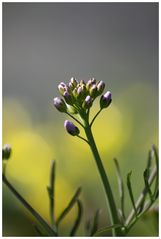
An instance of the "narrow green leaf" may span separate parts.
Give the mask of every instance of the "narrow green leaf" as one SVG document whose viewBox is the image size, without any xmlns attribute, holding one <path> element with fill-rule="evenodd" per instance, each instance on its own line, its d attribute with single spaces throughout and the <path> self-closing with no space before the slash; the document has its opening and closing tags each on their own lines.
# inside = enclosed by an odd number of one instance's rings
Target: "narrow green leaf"
<svg viewBox="0 0 161 239">
<path fill-rule="evenodd" d="M 153 197 L 150 187 L 148 180 L 149 176 L 149 171 L 147 168 L 144 172 L 144 180 L 147 191 L 149 194 L 151 200 L 153 203 Z"/>
<path fill-rule="evenodd" d="M 131 185 L 131 177 L 132 171 L 128 173 L 127 176 L 127 185 L 130 198 L 135 212 L 136 217 L 137 216 L 137 212 L 134 199 L 133 193 Z"/>
<path fill-rule="evenodd" d="M 147 162 L 147 165 L 145 170 L 146 170 L 148 171 L 145 173 L 145 171 L 143 172 L 144 183 L 145 181 L 145 176 L 144 174 L 147 174 L 146 175 L 147 180 L 149 180 L 151 167 L 152 163 L 153 153 L 153 149 L 149 150 Z M 147 194 L 145 193 L 139 208 L 138 213 L 140 214 L 143 210 L 144 207 Z M 149 185 L 148 181 L 147 182 Z"/>
<path fill-rule="evenodd" d="M 35 209 L 31 207 L 31 206 L 17 191 L 7 179 L 5 175 L 2 175 L 3 183 L 5 183 L 5 184 L 15 196 L 25 207 L 25 208 L 29 210 L 29 211 L 40 223 L 48 233 L 48 235 L 55 236 L 57 236 L 57 232 L 52 228 L 48 225 L 48 224 L 40 215 Z"/>
<path fill-rule="evenodd" d="M 142 199 L 141 203 L 138 209 L 138 214 L 139 214 L 143 211 L 146 199 L 147 194 L 145 193 L 143 198 Z"/>
<path fill-rule="evenodd" d="M 50 182 L 50 187 L 54 194 L 55 184 L 55 177 L 56 163 L 55 161 L 52 161 L 51 165 L 51 169 Z M 54 195 L 53 196 L 54 198 Z"/>
<path fill-rule="evenodd" d="M 157 198 L 158 191 L 159 189 L 158 190 L 159 186 L 159 159 L 158 150 L 156 146 L 154 144 L 153 146 L 154 153 L 155 157 L 156 165 L 157 172 L 156 176 L 155 187 L 153 195 L 154 198 Z"/>
<path fill-rule="evenodd" d="M 98 230 L 98 226 L 99 218 L 101 210 L 99 209 L 98 209 L 95 214 L 94 217 L 93 224 L 91 230 L 91 235 L 89 236 L 93 236 L 96 231 Z"/>
<path fill-rule="evenodd" d="M 72 208 L 77 201 L 78 198 L 81 192 L 81 187 L 79 187 L 72 198 L 68 205 L 63 211 L 58 218 L 56 222 L 57 227 L 59 224 L 68 213 Z"/>
<path fill-rule="evenodd" d="M 70 236 L 74 236 L 75 235 L 78 228 L 80 224 L 83 212 L 83 208 L 82 204 L 80 200 L 77 200 L 78 214 L 72 229 L 70 235 Z"/>
<path fill-rule="evenodd" d="M 159 187 L 155 194 L 154 200 L 156 200 L 158 198 L 159 194 Z"/>
<path fill-rule="evenodd" d="M 50 208 L 49 210 L 50 214 L 50 218 L 52 227 L 56 230 L 55 223 L 54 213 L 55 201 L 55 175 L 56 163 L 54 160 L 51 162 L 50 175 L 50 179 L 49 186 L 47 188 L 48 193 L 49 197 Z"/>
<path fill-rule="evenodd" d="M 123 220 L 125 220 L 125 216 L 124 203 L 124 185 L 122 176 L 119 164 L 116 158 L 114 158 L 114 162 L 116 167 L 118 179 L 118 183 L 120 196 L 121 202 L 121 213 Z"/>
<path fill-rule="evenodd" d="M 107 227 L 102 228 L 99 230 L 95 232 L 93 236 L 95 237 L 96 236 L 105 236 L 106 232 L 107 233 L 114 228 L 119 228 L 123 226 L 119 224 L 114 224 L 116 225 L 112 225 Z"/>
<path fill-rule="evenodd" d="M 147 163 L 147 167 L 146 168 L 150 171 L 151 166 L 152 162 L 153 154 L 153 150 L 149 150 Z"/>
</svg>

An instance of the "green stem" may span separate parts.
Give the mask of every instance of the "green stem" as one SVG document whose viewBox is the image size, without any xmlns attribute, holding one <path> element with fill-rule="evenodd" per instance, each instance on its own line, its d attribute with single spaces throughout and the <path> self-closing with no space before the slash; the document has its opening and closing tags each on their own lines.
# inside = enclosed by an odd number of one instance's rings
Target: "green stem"
<svg viewBox="0 0 161 239">
<path fill-rule="evenodd" d="M 81 139 L 87 143 L 88 144 L 90 143 L 84 138 L 78 135 L 76 136 Z"/>
<path fill-rule="evenodd" d="M 57 234 L 47 223 L 31 206 L 30 205 L 16 190 L 9 182 L 4 174 L 3 173 L 3 178 L 2 176 L 3 181 L 5 184 L 17 198 L 30 212 L 44 227 L 49 234 L 50 235 L 58 236 L 57 235 Z"/>
<path fill-rule="evenodd" d="M 67 112 L 65 113 L 73 119 L 84 128 L 84 125 L 77 119 L 73 116 Z"/>
<path fill-rule="evenodd" d="M 55 228 L 55 219 L 54 215 L 55 211 L 54 212 L 55 200 L 55 172 L 56 162 L 54 161 L 53 160 L 51 164 L 50 179 L 50 186 L 48 187 L 49 193 L 50 209 L 50 216 L 52 228 Z"/>
<path fill-rule="evenodd" d="M 102 107 L 97 113 L 92 120 L 90 124 L 90 126 L 91 128 L 96 118 L 100 113 L 102 111 Z"/>
<path fill-rule="evenodd" d="M 120 220 L 119 220 L 116 206 L 111 188 L 108 178 L 101 160 L 97 147 L 95 143 L 94 138 L 92 133 L 91 128 L 87 120 L 84 121 L 85 127 L 85 131 L 89 144 L 95 160 L 96 164 L 98 168 L 99 173 L 103 184 L 106 195 L 106 197 L 110 214 L 111 222 L 113 224 L 120 224 Z M 113 228 L 112 231 L 113 236 L 118 236 L 123 235 L 123 233 L 120 228 Z"/>
</svg>

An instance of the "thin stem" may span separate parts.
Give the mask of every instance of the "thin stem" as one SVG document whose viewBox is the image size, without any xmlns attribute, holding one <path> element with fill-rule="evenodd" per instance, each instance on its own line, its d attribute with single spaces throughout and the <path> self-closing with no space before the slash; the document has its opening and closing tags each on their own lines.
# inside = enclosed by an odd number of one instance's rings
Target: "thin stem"
<svg viewBox="0 0 161 239">
<path fill-rule="evenodd" d="M 87 140 L 79 135 L 76 136 L 81 139 L 87 143 L 88 144 L 89 144 L 88 140 Z"/>
<path fill-rule="evenodd" d="M 101 108 L 97 113 L 92 120 L 90 124 L 90 127 L 92 127 L 92 125 L 94 122 L 96 118 L 100 113 L 102 110 Z"/>
<path fill-rule="evenodd" d="M 17 191 L 9 182 L 4 174 L 3 173 L 3 178 L 2 176 L 3 181 L 5 184 L 11 191 L 16 197 L 30 212 L 44 227 L 48 232 L 50 236 L 51 235 L 57 236 L 57 234 L 47 223 L 31 206 Z"/>
<path fill-rule="evenodd" d="M 3 176 L 5 176 L 6 175 L 7 163 L 8 162 L 4 162 L 3 165 Z"/>
<path fill-rule="evenodd" d="M 55 199 L 55 169 L 56 165 L 55 161 L 52 161 L 50 175 L 50 186 L 47 188 L 49 193 L 50 209 L 50 214 L 51 224 L 54 229 L 55 225 L 54 213 Z"/>
<path fill-rule="evenodd" d="M 90 147 L 94 157 L 102 181 L 106 195 L 106 197 L 110 214 L 112 225 L 115 224 L 120 224 L 120 222 L 118 217 L 117 210 L 113 195 L 109 181 L 107 176 L 103 165 L 97 148 L 94 140 L 90 125 L 89 124 L 87 120 L 84 121 L 85 125 L 85 131 L 87 138 L 89 142 Z M 123 234 L 120 228 L 112 228 L 113 236 L 123 235 Z"/>
<path fill-rule="evenodd" d="M 73 119 L 84 128 L 84 125 L 77 119 L 73 116 L 67 112 L 65 113 L 68 115 Z"/>
<path fill-rule="evenodd" d="M 142 203 L 143 199 L 144 201 L 145 194 L 147 194 L 148 190 L 147 192 L 147 188 L 146 185 L 139 197 L 135 204 L 135 205 L 137 212 L 139 208 Z M 155 167 L 152 172 L 150 176 L 148 181 L 149 183 L 150 186 L 153 182 L 156 176 L 157 172 L 157 171 L 156 167 Z M 125 226 L 129 226 L 128 225 L 134 217 L 135 215 L 135 211 L 133 208 L 129 215 L 125 223 Z"/>
</svg>

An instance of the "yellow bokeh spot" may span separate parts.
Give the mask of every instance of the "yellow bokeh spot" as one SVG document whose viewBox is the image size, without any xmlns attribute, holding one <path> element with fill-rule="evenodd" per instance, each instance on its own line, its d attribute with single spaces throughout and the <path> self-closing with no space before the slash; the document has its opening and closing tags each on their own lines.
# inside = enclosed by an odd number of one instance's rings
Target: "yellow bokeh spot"
<svg viewBox="0 0 161 239">
<path fill-rule="evenodd" d="M 9 180 L 22 195 L 45 219 L 49 221 L 49 200 L 47 191 L 47 187 L 49 183 L 49 179 L 50 171 L 51 160 L 57 158 L 55 154 L 54 143 L 54 137 L 52 143 L 48 144 L 48 143 L 41 133 L 44 131 L 40 129 L 45 126 L 45 124 L 38 125 L 34 126 L 32 123 L 31 118 L 29 114 L 25 108 L 17 100 L 13 99 L 8 99 L 4 101 L 3 127 L 4 131 L 3 136 L 3 143 L 9 143 L 12 148 L 12 155 L 10 159 L 7 164 L 7 177 Z M 57 175 L 56 178 L 55 200 L 56 206 L 56 218 L 67 205 L 74 192 L 73 187 L 69 183 L 67 179 L 62 175 Z M 72 214 L 68 217 L 69 223 L 72 219 Z M 46 127 L 48 125 L 46 122 Z"/>
</svg>

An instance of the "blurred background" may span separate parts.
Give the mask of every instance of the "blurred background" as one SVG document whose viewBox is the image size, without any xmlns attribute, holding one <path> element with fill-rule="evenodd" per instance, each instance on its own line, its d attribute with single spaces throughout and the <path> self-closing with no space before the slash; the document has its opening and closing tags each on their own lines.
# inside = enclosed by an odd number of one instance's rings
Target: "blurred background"
<svg viewBox="0 0 161 239">
<path fill-rule="evenodd" d="M 56 159 L 56 218 L 66 205 L 79 185 L 83 187 L 81 198 L 84 206 L 83 222 L 79 228 L 78 235 L 84 236 L 84 223 L 92 217 L 97 208 L 101 208 L 102 212 L 99 224 L 100 228 L 109 224 L 104 193 L 94 160 L 88 147 L 84 142 L 67 134 L 64 129 L 63 124 L 68 117 L 55 109 L 52 104 L 52 98 L 58 96 L 57 84 L 62 81 L 68 82 L 73 76 L 80 80 L 88 80 L 91 76 L 106 83 L 106 90 L 111 90 L 113 97 L 113 101 L 110 107 L 102 112 L 96 121 L 93 127 L 94 136 L 112 185 L 117 203 L 119 206 L 119 195 L 117 185 L 116 172 L 113 161 L 114 156 L 118 159 L 126 184 L 126 176 L 129 171 L 133 170 L 132 179 L 135 199 L 139 196 L 144 184 L 142 175 L 146 162 L 148 151 L 153 144 L 158 145 L 158 3 L 3 3 L 3 143 L 11 144 L 13 151 L 12 156 L 7 165 L 7 176 L 10 181 L 24 197 L 45 219 L 49 221 L 49 202 L 46 187 L 49 183 L 49 175 L 51 160 Z M 3 236 L 37 236 L 33 227 L 34 219 L 3 184 Z M 140 220 L 129 234 L 135 236 L 158 236 L 155 220 L 151 215 L 150 219 Z M 72 224 L 75 217 L 76 209 L 73 209 L 62 225 L 62 235 L 68 235 L 69 228 Z M 128 215 L 131 205 L 128 195 L 126 193 L 126 214 Z M 93 108 L 92 115 L 98 110 L 97 101 Z"/>
</svg>

